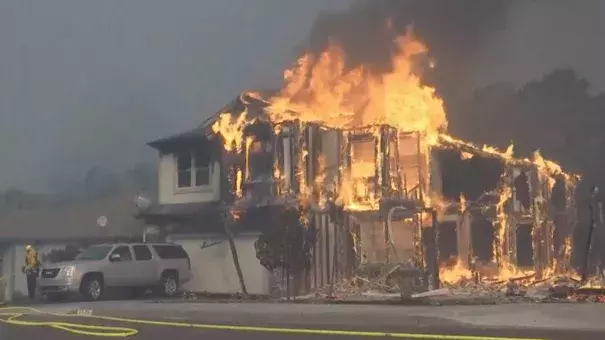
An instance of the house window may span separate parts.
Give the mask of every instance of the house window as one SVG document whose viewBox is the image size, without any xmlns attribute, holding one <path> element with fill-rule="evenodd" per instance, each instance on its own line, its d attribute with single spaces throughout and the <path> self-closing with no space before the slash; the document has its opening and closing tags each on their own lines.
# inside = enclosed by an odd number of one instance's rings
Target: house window
<svg viewBox="0 0 605 340">
<path fill-rule="evenodd" d="M 177 188 L 186 188 L 206 186 L 210 185 L 210 160 L 207 154 L 203 152 L 195 151 L 197 152 L 189 152 L 178 154 L 176 155 L 177 171 Z"/>
</svg>

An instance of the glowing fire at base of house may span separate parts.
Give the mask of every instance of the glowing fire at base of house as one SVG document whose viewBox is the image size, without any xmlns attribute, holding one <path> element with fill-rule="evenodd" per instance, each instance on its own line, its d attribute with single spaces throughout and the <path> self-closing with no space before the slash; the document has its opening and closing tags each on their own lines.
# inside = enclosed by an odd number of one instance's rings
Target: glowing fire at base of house
<svg viewBox="0 0 605 340">
<path fill-rule="evenodd" d="M 433 227 L 439 241 L 439 225 L 442 221 L 458 219 L 456 230 L 457 253 L 454 265 L 438 257 L 434 260 L 440 263 L 439 275 L 442 281 L 453 282 L 478 276 L 489 276 L 503 279 L 524 273 L 517 233 L 523 225 L 531 225 L 532 269 L 539 278 L 569 267 L 562 262 L 568 261 L 568 242 L 556 249 L 552 217 L 547 206 L 557 183 L 564 187 L 566 208 L 573 204 L 573 191 L 578 177 L 564 173 L 556 163 L 544 159 L 537 151 L 531 159 L 514 159 L 512 144 L 505 152 L 489 146 L 479 147 L 446 134 L 447 122 L 442 100 L 436 96 L 434 89 L 423 84 L 420 77 L 421 67 L 427 59 L 427 47 L 409 31 L 396 40 L 391 73 L 377 73 L 366 67 L 346 68 L 344 51 L 333 44 L 320 55 L 305 54 L 285 74 L 285 85 L 282 90 L 264 98 L 260 93 L 243 93 L 228 112 L 221 112 L 210 129 L 223 139 L 225 153 L 235 160 L 231 164 L 233 192 L 238 200 L 251 200 L 267 194 L 282 203 L 291 198 L 305 211 L 318 212 L 332 211 L 336 207 L 351 216 L 350 220 L 372 219 L 378 223 L 382 241 L 366 243 L 366 247 L 383 249 L 364 249 L 364 239 L 354 246 L 357 253 L 373 252 L 386 261 L 405 261 L 401 254 L 415 258 L 416 263 L 427 265 L 423 247 L 419 242 L 425 228 Z M 502 170 L 495 186 L 471 199 L 462 187 L 453 197 L 444 197 L 442 171 L 447 172 L 447 164 L 441 164 L 436 154 L 443 151 L 457 152 L 459 162 L 473 162 L 478 158 L 495 160 Z M 471 236 L 477 229 L 471 220 L 479 221 L 478 215 L 490 220 L 494 229 L 490 258 L 476 261 L 477 243 Z M 399 214 L 381 215 L 382 210 L 400 207 Z M 413 254 L 409 254 L 402 246 L 409 241 Z M 496 272 L 486 269 L 491 262 L 496 264 Z M 568 227 L 562 237 L 568 237 L 571 233 Z M 430 222 L 433 211 L 438 221 Z M 518 185 L 527 186 L 528 190 L 520 190 Z M 359 230 L 357 237 L 365 233 Z"/>
</svg>

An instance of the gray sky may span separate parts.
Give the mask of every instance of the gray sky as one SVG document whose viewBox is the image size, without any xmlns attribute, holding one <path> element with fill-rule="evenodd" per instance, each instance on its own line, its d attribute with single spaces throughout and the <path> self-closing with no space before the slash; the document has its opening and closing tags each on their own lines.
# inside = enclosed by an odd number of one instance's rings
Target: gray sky
<svg viewBox="0 0 605 340">
<path fill-rule="evenodd" d="M 0 157 L 0 188 L 14 185 L 33 190 L 45 190 L 44 185 L 53 174 L 82 177 L 84 172 L 93 165 L 103 165 L 111 169 L 124 168 L 143 158 L 153 160 L 154 154 L 145 144 L 149 140 L 190 127 L 218 109 L 242 90 L 253 87 L 278 86 L 284 66 L 292 59 L 295 46 L 303 40 L 320 10 L 348 7 L 349 0 L 308 0 L 300 1 L 278 0 L 89 0 L 1 0 L 0 5 Z"/>
<path fill-rule="evenodd" d="M 605 0 L 522 0 L 519 4 L 512 8 L 506 29 L 493 36 L 485 47 L 473 78 L 474 84 L 481 85 L 498 82 L 511 82 L 519 86 L 528 81 L 541 77 L 553 69 L 563 67 L 572 67 L 576 72 L 590 81 L 594 91 L 605 91 L 605 69 L 603 65 L 605 58 L 605 40 L 602 35 L 605 30 Z"/>
<path fill-rule="evenodd" d="M 0 189 L 13 185 L 41 192 L 52 175 L 81 177 L 92 165 L 101 165 L 111 170 L 121 170 L 140 160 L 153 160 L 154 154 L 145 144 L 149 140 L 177 132 L 197 124 L 245 89 L 271 87 L 279 85 L 283 68 L 293 59 L 294 48 L 306 38 L 316 16 L 323 10 L 347 8 L 352 0 L 4 0 L 0 0 L 0 165 Z M 605 32 L 605 0 L 551 1 L 524 1 L 513 9 L 506 28 L 493 37 L 483 50 L 475 72 L 466 80 L 479 85 L 508 80 L 520 84 L 561 66 L 573 66 L 599 89 L 605 89 L 605 76 L 600 65 L 605 58 L 605 45 L 601 32 Z"/>
</svg>

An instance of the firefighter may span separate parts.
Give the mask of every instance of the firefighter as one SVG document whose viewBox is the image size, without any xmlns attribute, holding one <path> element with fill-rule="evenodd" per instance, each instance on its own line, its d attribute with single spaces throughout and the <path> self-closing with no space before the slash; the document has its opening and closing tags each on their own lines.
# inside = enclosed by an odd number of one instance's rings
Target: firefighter
<svg viewBox="0 0 605 340">
<path fill-rule="evenodd" d="M 30 300 L 35 300 L 36 283 L 39 272 L 40 264 L 36 250 L 30 245 L 27 245 L 25 249 L 26 249 L 25 264 L 22 269 L 23 273 L 26 275 L 27 281 L 28 293 Z"/>
</svg>

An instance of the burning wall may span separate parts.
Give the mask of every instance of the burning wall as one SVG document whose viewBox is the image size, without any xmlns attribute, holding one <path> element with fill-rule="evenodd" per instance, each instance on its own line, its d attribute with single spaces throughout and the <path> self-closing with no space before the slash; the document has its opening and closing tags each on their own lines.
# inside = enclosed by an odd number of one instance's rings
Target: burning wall
<svg viewBox="0 0 605 340">
<path fill-rule="evenodd" d="M 426 47 L 409 32 L 396 40 L 391 73 L 376 74 L 366 67 L 347 67 L 345 54 L 337 46 L 331 45 L 320 56 L 302 55 L 292 69 L 285 71 L 285 86 L 276 95 L 264 97 L 257 93 L 243 93 L 231 112 L 222 112 L 212 127 L 213 132 L 223 137 L 226 163 L 235 199 L 234 204 L 239 210 L 262 205 L 284 205 L 300 211 L 301 226 L 308 226 L 315 213 L 332 215 L 328 222 L 354 233 L 354 250 L 362 263 L 404 261 L 412 257 L 419 267 L 428 267 L 431 240 L 424 237 L 424 231 L 434 227 L 433 216 L 446 228 L 448 224 L 456 231 L 440 240 L 437 228 L 432 229 L 433 242 L 455 244 L 448 252 L 456 257 L 454 269 L 474 270 L 476 257 L 496 264 L 496 275 L 509 275 L 518 271 L 520 254 L 518 248 L 521 230 L 530 230 L 533 266 L 542 274 L 554 269 L 557 261 L 553 231 L 554 211 L 549 197 L 558 177 L 562 180 L 567 193 L 573 190 L 575 178 L 564 173 L 559 166 L 536 153 L 532 159 L 514 159 L 512 147 L 503 152 L 490 147 L 478 147 L 445 134 L 447 122 L 443 104 L 432 89 L 421 83 L 421 66 L 431 66 Z M 457 168 L 446 158 L 436 155 L 443 150 L 455 150 L 463 165 Z M 491 224 L 491 253 L 481 248 L 490 234 L 483 229 Z M 336 223 L 335 211 L 347 212 L 347 223 Z M 566 207 L 572 205 L 568 194 Z"/>
</svg>

